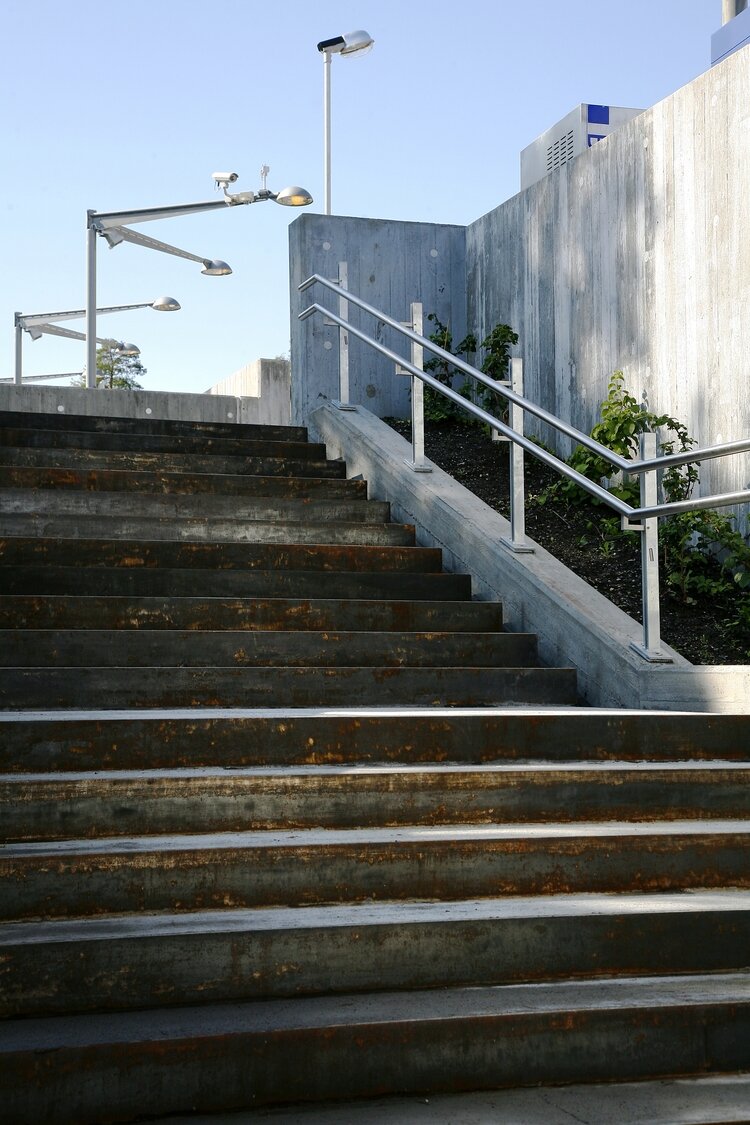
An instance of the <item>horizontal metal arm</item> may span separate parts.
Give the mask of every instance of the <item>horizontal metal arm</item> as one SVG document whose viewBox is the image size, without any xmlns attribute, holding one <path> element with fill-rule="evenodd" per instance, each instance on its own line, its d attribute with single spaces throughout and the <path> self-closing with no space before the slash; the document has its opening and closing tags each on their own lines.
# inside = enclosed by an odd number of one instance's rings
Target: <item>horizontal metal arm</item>
<svg viewBox="0 0 750 1125">
<path fill-rule="evenodd" d="M 90 224 L 101 230 L 107 229 L 127 223 L 139 223 L 167 218 L 193 214 L 227 207 L 226 201 L 222 198 L 214 200 L 181 205 L 144 208 L 138 211 L 90 212 Z"/>
<path fill-rule="evenodd" d="M 166 253 L 200 263 L 204 263 L 209 259 L 194 254 L 131 230 L 126 226 L 109 227 L 107 232 L 111 231 L 121 236 L 122 240 L 141 246 Z"/>
<path fill-rule="evenodd" d="M 28 331 L 32 327 L 38 327 L 49 323 L 86 317 L 86 309 L 61 312 L 52 312 L 44 314 L 16 315 L 16 325 Z M 136 310 L 152 306 L 152 302 L 143 302 L 141 303 L 108 307 L 97 309 L 97 316 L 116 312 Z"/>
</svg>

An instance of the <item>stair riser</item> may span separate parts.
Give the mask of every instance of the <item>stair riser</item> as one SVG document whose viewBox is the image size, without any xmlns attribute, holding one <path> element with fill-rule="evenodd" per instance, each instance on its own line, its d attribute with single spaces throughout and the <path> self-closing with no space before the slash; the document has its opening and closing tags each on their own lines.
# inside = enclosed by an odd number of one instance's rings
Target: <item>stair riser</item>
<svg viewBox="0 0 750 1125">
<path fill-rule="evenodd" d="M 2 993 L 1 1018 L 34 1017 L 106 1010 L 128 1010 L 186 1004 L 233 1002 L 320 994 L 501 984 L 584 978 L 737 971 L 745 967 L 750 940 L 750 912 L 729 910 L 685 916 L 681 913 L 480 920 L 457 922 L 370 925 L 225 931 L 218 929 L 187 934 L 31 943 L 0 937 Z"/>
<path fill-rule="evenodd" d="M 0 523 L 8 524 L 32 517 L 45 521 L 76 520 L 89 523 L 93 520 L 119 520 L 136 523 L 140 520 L 183 521 L 188 519 L 203 520 L 238 520 L 255 521 L 356 523 L 381 524 L 390 520 L 390 507 L 387 502 L 353 499 L 319 498 L 303 499 L 259 496 L 169 495 L 132 495 L 122 491 L 108 493 L 76 489 L 64 490 L 40 490 L 6 489 L 0 493 Z"/>
<path fill-rule="evenodd" d="M 249 496 L 268 498 L 298 499 L 367 501 L 367 484 L 361 480 L 344 480 L 325 478 L 300 478 L 277 476 L 226 475 L 202 473 L 182 473 L 51 468 L 3 467 L 0 463 L 0 488 L 14 491 L 31 490 L 82 492 L 87 495 L 101 493 L 115 494 L 130 506 L 135 494 L 142 496 L 179 495 L 183 497 L 201 497 L 209 494 L 215 502 L 223 498 L 240 497 L 243 504 Z"/>
<path fill-rule="evenodd" d="M 59 1048 L 56 1052 L 16 1051 L 2 1060 L 0 1074 L 6 1110 L 15 1125 L 37 1125 L 41 1121 L 55 1121 L 56 1125 L 91 1125 L 102 1121 L 131 1120 L 134 1112 L 145 1115 L 183 1111 L 214 1112 L 278 1102 L 376 1096 L 394 1092 L 452 1091 L 556 1083 L 608 1081 L 748 1069 L 750 1065 L 750 1006 L 724 1004 L 679 1008 L 557 1012 L 541 1015 L 397 1021 L 212 1036 L 209 1027 L 201 1037 Z"/>
<path fill-rule="evenodd" d="M 88 566 L 123 568 L 129 571 L 157 568 L 190 568 L 253 570 L 439 573 L 441 569 L 441 552 L 433 548 L 393 547 L 376 545 L 340 544 L 197 543 L 163 540 L 149 541 L 120 541 L 97 538 L 61 541 L 56 538 L 0 537 L 0 561 L 3 567 L 43 565 L 53 567 L 72 566 L 82 572 Z M 4 569 L 0 571 L 3 592 L 8 592 Z M 79 587 L 79 592 L 88 592 L 86 587 Z"/>
<path fill-rule="evenodd" d="M 316 443 L 280 441 L 258 438 L 195 437 L 191 436 L 73 432 L 5 427 L 0 430 L 0 444 L 5 446 L 51 450 L 85 450 L 166 453 L 182 453 L 204 455 L 261 457 L 287 457 L 299 460 L 326 460 L 325 445 Z"/>
<path fill-rule="evenodd" d="M 536 666 L 536 636 L 532 634 L 295 631 L 97 630 L 0 630 L 0 667 L 97 667 L 293 667 L 515 667 Z"/>
<path fill-rule="evenodd" d="M 303 544 L 412 545 L 415 539 L 413 525 L 291 521 L 283 522 L 240 519 L 175 517 L 79 516 L 45 516 L 5 514 L 0 516 L 0 536 L 28 536 L 37 533 L 46 537 L 57 536 L 75 541 L 77 536 L 93 538 L 102 534 L 115 539 L 179 540 L 183 541 L 280 544 L 299 543 Z"/>
<path fill-rule="evenodd" d="M 519 834 L 508 840 L 465 839 L 340 843 L 302 841 L 298 844 L 168 850 L 167 845 L 133 852 L 91 844 L 75 853 L 42 849 L 16 855 L 10 846 L 0 859 L 0 916 L 5 920 L 76 917 L 136 911 L 195 910 L 409 899 L 452 900 L 510 895 L 635 891 L 675 891 L 691 888 L 750 887 L 750 836 L 701 834 L 610 837 L 587 834 L 571 838 L 528 838 Z"/>
<path fill-rule="evenodd" d="M 3 771 L 90 770 L 216 766 L 268 766 L 398 762 L 404 764 L 423 762 L 567 761 L 574 760 L 609 761 L 746 760 L 747 717 L 727 715 L 624 714 L 598 715 L 583 712 L 452 715 L 424 713 L 415 715 L 301 716 L 288 711 L 275 716 L 201 717 L 137 717 L 115 720 L 100 716 L 85 720 L 60 716 L 50 720 L 0 721 L 0 767 Z"/>
<path fill-rule="evenodd" d="M 128 418 L 18 411 L 2 411 L 0 415 L 0 428 L 40 428 L 46 430 L 84 432 L 227 437 L 248 439 L 257 438 L 265 440 L 304 442 L 308 439 L 306 427 L 250 423 L 189 421 L 178 419 Z"/>
<path fill-rule="evenodd" d="M 29 448 L 0 446 L 0 466 L 67 468 L 86 472 L 102 469 L 184 473 L 259 476 L 322 478 L 341 479 L 346 478 L 346 464 L 341 460 L 298 459 L 279 456 L 273 457 L 204 455 L 183 453 L 111 452 L 99 452 L 92 450 Z"/>
<path fill-rule="evenodd" d="M 195 598 L 119 599 L 88 596 L 76 597 L 0 596 L 0 629 L 98 629 L 139 630 L 162 629 L 307 630 L 497 632 L 502 629 L 502 611 L 496 603 L 465 602 L 363 601 L 308 599 L 201 599 Z"/>
<path fill-rule="evenodd" d="M 750 771 L 700 772 L 688 778 L 682 770 L 645 777 L 621 773 L 571 780 L 564 774 L 518 773 L 504 780 L 485 773 L 453 773 L 442 776 L 386 773 L 362 777 L 354 775 L 245 778 L 231 773 L 218 777 L 182 779 L 142 776 L 131 779 L 42 780 L 0 780 L 0 839 L 4 841 L 74 839 L 135 835 L 379 826 L 452 824 L 637 821 L 750 818 Z"/>
<path fill-rule="evenodd" d="M 17 567 L 0 567 L 0 583 L 6 592 L 63 595 L 81 593 L 122 597 L 189 597 L 197 595 L 214 598 L 237 597 L 282 598 L 288 597 L 369 599 L 378 598 L 400 601 L 422 598 L 428 601 L 439 598 L 468 601 L 471 596 L 470 577 L 465 575 L 376 571 L 360 573 L 282 570 L 212 570 L 207 566 L 200 570 L 182 569 L 134 569 L 21 566 Z"/>
<path fill-rule="evenodd" d="M 0 678 L 0 708 L 7 709 L 188 707 L 193 706 L 271 707 L 283 700 L 285 705 L 295 707 L 342 706 L 475 706 L 516 704 L 573 705 L 577 702 L 575 670 L 542 668 L 479 669 L 475 668 L 221 668 L 131 668 L 126 675 L 116 669 L 81 668 L 9 669 Z"/>
</svg>

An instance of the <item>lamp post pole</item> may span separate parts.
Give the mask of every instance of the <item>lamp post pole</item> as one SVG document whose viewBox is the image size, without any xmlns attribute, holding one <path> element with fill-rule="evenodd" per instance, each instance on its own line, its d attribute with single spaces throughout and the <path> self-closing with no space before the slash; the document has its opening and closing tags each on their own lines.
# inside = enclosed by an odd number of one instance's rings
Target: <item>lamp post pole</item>
<svg viewBox="0 0 750 1125">
<path fill-rule="evenodd" d="M 323 52 L 324 68 L 323 90 L 324 100 L 324 215 L 331 215 L 331 211 L 331 54 L 328 50 Z"/>
<path fill-rule="evenodd" d="M 23 329 L 19 322 L 19 318 L 21 314 L 17 312 L 15 315 L 15 370 L 14 379 L 15 385 L 22 385 L 22 347 Z"/>
<path fill-rule="evenodd" d="M 96 384 L 96 254 L 97 250 L 96 241 L 97 232 L 93 224 L 94 210 L 87 210 L 86 291 L 86 384 L 88 389 L 96 389 Z"/>
</svg>

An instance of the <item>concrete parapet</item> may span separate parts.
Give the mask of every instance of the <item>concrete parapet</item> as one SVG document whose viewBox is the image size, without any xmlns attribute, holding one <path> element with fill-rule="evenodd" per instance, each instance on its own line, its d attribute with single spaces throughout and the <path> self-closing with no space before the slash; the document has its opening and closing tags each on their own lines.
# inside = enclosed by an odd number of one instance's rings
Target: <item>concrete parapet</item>
<svg viewBox="0 0 750 1125">
<path fill-rule="evenodd" d="M 418 544 L 442 548 L 445 568 L 471 574 L 475 597 L 503 601 L 505 626 L 511 630 L 538 633 L 540 658 L 547 664 L 576 667 L 580 694 L 590 705 L 683 711 L 750 712 L 750 666 L 697 667 L 665 646 L 674 663 L 670 665 L 649 665 L 630 648 L 631 642 L 642 643 L 642 627 L 536 543 L 533 554 L 515 555 L 502 544 L 510 535 L 510 523 L 436 466 L 430 474 L 414 474 L 404 462 L 411 448 L 398 434 L 364 409 L 344 413 L 329 405 L 316 410 L 309 421 L 328 449 L 328 455 L 345 457 L 350 475 L 362 474 L 368 479 L 371 496 L 390 499 L 393 518 L 415 524 Z"/>
</svg>

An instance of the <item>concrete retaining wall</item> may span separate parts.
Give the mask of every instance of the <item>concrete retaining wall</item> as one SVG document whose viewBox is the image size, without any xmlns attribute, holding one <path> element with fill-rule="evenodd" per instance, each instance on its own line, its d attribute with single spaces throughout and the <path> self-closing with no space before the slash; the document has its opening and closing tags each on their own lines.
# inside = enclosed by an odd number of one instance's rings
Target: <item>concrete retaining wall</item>
<svg viewBox="0 0 750 1125">
<path fill-rule="evenodd" d="M 338 311 L 336 295 L 319 286 L 300 294 L 296 287 L 315 272 L 326 278 L 338 277 L 338 262 L 347 261 L 349 288 L 364 300 L 400 320 L 407 320 L 411 301 L 423 301 L 425 315 L 432 311 L 451 327 L 457 340 L 466 332 L 465 251 L 465 227 L 305 214 L 290 226 L 291 356 L 295 377 L 292 388 L 292 419 L 295 424 L 307 424 L 311 412 L 325 400 L 339 398 L 338 365 L 338 326 L 326 326 L 320 316 L 301 323 L 296 314 L 314 301 Z M 410 380 L 394 376 L 394 365 L 354 338 L 350 342 L 350 400 L 362 402 L 378 416 L 408 416 Z M 365 328 L 406 356 L 409 348 L 397 334 L 350 306 L 352 324 Z"/>
<path fill-rule="evenodd" d="M 241 400 L 245 416 L 242 420 L 275 425 L 288 425 L 291 417 L 291 385 L 290 362 L 285 359 L 257 359 L 208 389 L 206 393 L 211 395 L 234 396 Z"/>
<path fill-rule="evenodd" d="M 642 627 L 536 544 L 532 555 L 515 555 L 502 545 L 511 533 L 508 522 L 437 467 L 431 474 L 414 474 L 403 464 L 411 449 L 406 441 L 368 411 L 342 412 L 328 405 L 317 410 L 311 421 L 326 443 L 329 456 L 346 458 L 349 475 L 362 474 L 369 482 L 371 497 L 391 500 L 393 519 L 415 524 L 420 545 L 442 547 L 445 569 L 471 574 L 475 597 L 502 601 L 507 628 L 538 633 L 541 660 L 550 665 L 576 666 L 581 696 L 592 706 L 650 709 L 748 713 L 750 709 L 750 667 L 697 667 L 667 648 L 673 665 L 650 665 L 630 649 L 631 642 L 642 643 Z"/>
</svg>

